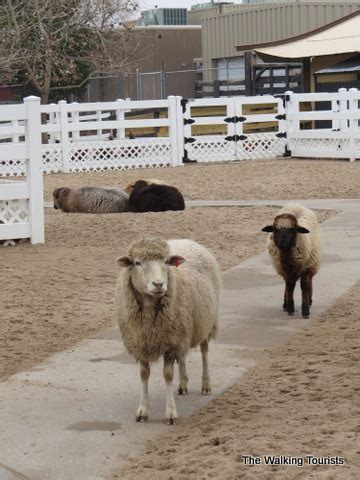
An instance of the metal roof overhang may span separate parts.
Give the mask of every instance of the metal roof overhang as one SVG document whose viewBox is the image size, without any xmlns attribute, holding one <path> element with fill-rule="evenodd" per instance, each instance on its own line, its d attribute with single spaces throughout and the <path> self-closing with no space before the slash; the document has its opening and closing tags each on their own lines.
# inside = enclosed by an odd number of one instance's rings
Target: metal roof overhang
<svg viewBox="0 0 360 480">
<path fill-rule="evenodd" d="M 351 58 L 347 60 L 334 65 L 331 67 L 324 68 L 319 70 L 315 72 L 316 75 L 329 74 L 347 73 L 360 72 L 360 55 L 356 55 L 356 56 Z"/>
</svg>

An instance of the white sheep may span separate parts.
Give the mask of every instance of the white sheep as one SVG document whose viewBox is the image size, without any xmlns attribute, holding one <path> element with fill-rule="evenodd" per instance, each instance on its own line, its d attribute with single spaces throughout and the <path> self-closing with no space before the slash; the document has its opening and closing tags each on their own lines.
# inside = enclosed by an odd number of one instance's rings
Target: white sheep
<svg viewBox="0 0 360 480">
<path fill-rule="evenodd" d="M 291 316 L 294 312 L 294 290 L 299 277 L 302 291 L 302 317 L 309 318 L 313 290 L 312 279 L 319 269 L 323 248 L 322 232 L 315 213 L 311 210 L 297 203 L 289 203 L 278 212 L 272 225 L 265 226 L 261 231 L 270 232 L 268 239 L 267 248 L 275 269 L 284 279 L 286 285 L 285 290 L 283 308 Z"/>
<path fill-rule="evenodd" d="M 55 209 L 60 209 L 64 212 L 93 213 L 116 213 L 129 211 L 128 194 L 119 188 L 84 187 L 78 188 L 61 187 L 53 190 L 54 206 Z"/>
<path fill-rule="evenodd" d="M 163 374 L 166 384 L 166 419 L 169 424 L 174 423 L 178 417 L 172 387 L 174 371 L 174 362 L 177 361 L 179 366 L 179 394 L 186 394 L 188 380 L 185 363 L 185 358 L 190 348 L 200 345 L 202 356 L 202 394 L 209 394 L 211 390 L 207 356 L 208 352 L 208 341 L 216 336 L 218 325 L 218 308 L 220 289 L 220 274 L 218 264 L 210 252 L 204 247 L 193 241 L 187 239 L 179 240 L 143 239 L 131 245 L 129 255 L 118 258 L 117 263 L 125 269 L 120 272 L 116 293 L 116 314 L 125 347 L 140 363 L 140 373 L 142 385 L 140 404 L 136 414 L 136 421 L 145 421 L 148 417 L 148 381 L 150 374 L 150 363 L 155 362 L 162 356 L 164 360 Z"/>
</svg>

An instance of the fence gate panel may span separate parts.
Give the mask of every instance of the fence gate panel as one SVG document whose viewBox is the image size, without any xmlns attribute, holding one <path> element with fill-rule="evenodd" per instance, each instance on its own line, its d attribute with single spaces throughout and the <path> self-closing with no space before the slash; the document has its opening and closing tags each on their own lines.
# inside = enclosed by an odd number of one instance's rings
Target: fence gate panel
<svg viewBox="0 0 360 480">
<path fill-rule="evenodd" d="M 285 110 L 281 99 L 271 96 L 264 95 L 255 97 L 239 97 L 234 99 L 235 105 L 235 132 L 236 158 L 239 160 L 262 159 L 269 159 L 284 155 L 286 144 L 286 131 Z"/>
<path fill-rule="evenodd" d="M 195 160 L 199 162 L 210 162 L 236 160 L 236 149 L 234 139 L 235 132 L 234 115 L 234 101 L 230 98 L 220 98 L 218 99 L 211 98 L 207 99 L 197 99 L 189 101 L 185 100 L 182 101 L 184 115 L 185 157 L 190 160 Z"/>
<path fill-rule="evenodd" d="M 198 99 L 191 101 L 183 101 L 184 119 L 185 155 L 190 160 L 196 160 L 200 162 L 206 162 L 274 158 L 284 154 L 286 145 L 285 110 L 281 99 L 269 96 Z"/>
</svg>

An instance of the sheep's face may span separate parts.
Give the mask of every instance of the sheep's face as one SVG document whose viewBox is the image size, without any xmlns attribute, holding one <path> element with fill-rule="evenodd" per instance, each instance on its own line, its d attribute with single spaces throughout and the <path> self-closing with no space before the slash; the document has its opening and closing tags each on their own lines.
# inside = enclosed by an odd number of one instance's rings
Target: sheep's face
<svg viewBox="0 0 360 480">
<path fill-rule="evenodd" d="M 161 259 L 145 260 L 126 256 L 118 258 L 117 262 L 120 266 L 131 269 L 131 278 L 132 284 L 136 291 L 142 295 L 152 296 L 155 299 L 159 299 L 165 295 L 168 285 L 169 267 L 178 266 L 186 260 L 182 257 L 178 256 L 172 256 L 167 259 Z"/>
<path fill-rule="evenodd" d="M 70 192 L 70 189 L 66 187 L 62 187 L 58 188 L 53 191 L 54 207 L 56 209 L 61 209 L 62 207 L 62 201 L 66 195 Z"/>
<path fill-rule="evenodd" d="M 290 214 L 283 214 L 276 216 L 273 225 L 270 225 L 263 228 L 262 231 L 272 233 L 272 237 L 275 244 L 280 250 L 291 250 L 295 246 L 296 242 L 296 237 L 298 233 L 304 234 L 310 232 L 305 228 L 297 225 L 296 217 Z"/>
<path fill-rule="evenodd" d="M 165 295 L 168 287 L 169 271 L 170 267 L 178 266 L 186 260 L 182 257 L 174 255 L 170 255 L 168 244 L 164 240 L 147 238 L 139 241 L 133 244 L 130 249 L 129 255 L 118 258 L 117 263 L 121 266 L 130 269 L 130 275 L 133 286 L 139 294 L 153 297 L 158 299 Z"/>
</svg>

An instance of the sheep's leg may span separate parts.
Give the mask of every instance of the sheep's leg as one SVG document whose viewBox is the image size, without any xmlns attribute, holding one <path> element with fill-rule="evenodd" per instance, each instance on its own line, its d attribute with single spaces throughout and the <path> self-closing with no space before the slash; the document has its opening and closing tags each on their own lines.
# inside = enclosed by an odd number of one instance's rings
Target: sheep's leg
<svg viewBox="0 0 360 480">
<path fill-rule="evenodd" d="M 173 391 L 173 385 L 172 385 L 174 374 L 174 359 L 164 354 L 164 363 L 163 374 L 166 384 L 166 410 L 165 414 L 167 423 L 169 424 L 173 424 L 177 421 L 178 416 L 175 403 Z"/>
<path fill-rule="evenodd" d="M 209 373 L 208 358 L 208 342 L 207 340 L 202 343 L 201 342 L 202 364 L 202 393 L 203 395 L 207 395 L 211 393 L 211 386 Z"/>
<path fill-rule="evenodd" d="M 285 292 L 286 298 L 286 307 L 288 314 L 289 315 L 293 315 L 294 311 L 295 311 L 294 302 L 294 293 L 296 282 L 296 280 L 292 279 L 286 279 L 286 294 Z"/>
<path fill-rule="evenodd" d="M 149 406 L 148 395 L 148 382 L 150 374 L 150 366 L 148 362 L 142 362 L 141 360 L 140 365 L 141 387 L 141 394 L 140 403 L 136 415 L 136 421 L 138 422 L 142 421 L 143 422 L 148 419 L 148 410 Z"/>
<path fill-rule="evenodd" d="M 302 276 L 300 281 L 302 294 L 302 316 L 305 318 L 309 318 L 312 292 L 312 275 L 307 272 L 303 275 Z"/>
<path fill-rule="evenodd" d="M 178 394 L 181 395 L 186 395 L 188 392 L 188 386 L 187 388 L 188 382 L 188 375 L 187 377 L 185 358 L 181 358 L 178 363 L 179 369 L 179 383 Z"/>
<path fill-rule="evenodd" d="M 283 311 L 287 311 L 287 289 L 285 285 L 284 298 L 283 307 Z"/>
</svg>

